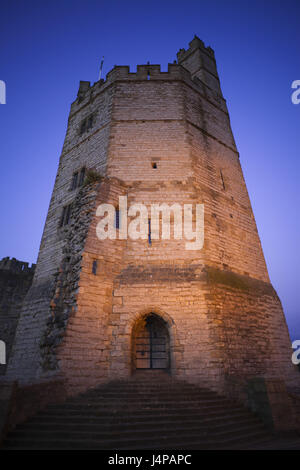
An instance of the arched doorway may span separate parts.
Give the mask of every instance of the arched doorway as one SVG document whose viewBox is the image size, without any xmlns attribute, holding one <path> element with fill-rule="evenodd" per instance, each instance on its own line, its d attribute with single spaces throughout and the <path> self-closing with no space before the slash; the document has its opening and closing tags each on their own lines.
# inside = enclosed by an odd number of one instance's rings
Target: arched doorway
<svg viewBox="0 0 300 470">
<path fill-rule="evenodd" d="M 132 335 L 133 343 L 133 348 L 132 352 L 133 358 L 133 370 L 150 369 L 162 369 L 166 371 L 170 369 L 170 341 L 168 329 L 166 322 L 159 316 L 154 313 L 149 313 L 151 314 L 144 315 L 137 321 L 133 329 Z"/>
</svg>

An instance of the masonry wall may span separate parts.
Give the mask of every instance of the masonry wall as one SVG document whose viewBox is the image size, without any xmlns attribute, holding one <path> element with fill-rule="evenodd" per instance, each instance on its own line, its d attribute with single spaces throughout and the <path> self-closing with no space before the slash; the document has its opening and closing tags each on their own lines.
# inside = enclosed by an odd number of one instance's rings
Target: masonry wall
<svg viewBox="0 0 300 470">
<path fill-rule="evenodd" d="M 77 251 L 82 253 L 80 265 L 80 270 L 74 291 L 75 300 L 74 308 L 69 315 L 61 342 L 55 350 L 59 363 L 59 372 L 65 380 L 68 393 L 78 392 L 108 380 L 111 348 L 111 319 L 114 283 L 115 276 L 119 273 L 126 241 L 105 240 L 102 244 L 96 236 L 96 226 L 99 220 L 95 216 L 95 207 L 104 202 L 116 203 L 119 195 L 125 192 L 125 188 L 121 181 L 104 179 L 98 185 L 84 188 L 82 192 L 94 191 L 93 208 L 91 220 L 85 225 L 87 232 L 84 238 L 82 247 Z M 65 305 L 70 297 L 67 292 L 63 292 L 63 300 Z M 76 218 L 82 229 L 82 216 L 79 212 Z M 93 274 L 93 262 L 97 262 L 97 269 Z M 73 269 L 72 260 L 68 270 Z M 70 240 L 74 247 L 74 239 Z M 79 272 L 75 268 L 75 274 Z M 85 210 L 84 205 L 81 210 Z"/>
<path fill-rule="evenodd" d="M 134 203 L 144 203 L 150 209 L 151 204 L 163 202 L 169 204 L 205 203 L 205 241 L 202 251 L 189 251 L 185 249 L 186 240 L 154 240 L 153 233 L 151 246 L 146 240 L 98 240 L 96 234 L 97 216 L 92 220 L 84 251 L 78 298 L 78 310 L 68 325 L 67 332 L 58 354 L 69 385 L 69 392 L 82 390 L 105 380 L 128 377 L 132 372 L 132 330 L 136 321 L 144 314 L 155 312 L 167 322 L 171 337 L 171 370 L 174 375 L 245 400 L 245 387 L 248 379 L 256 375 L 292 377 L 294 371 L 290 364 L 288 333 L 279 299 L 270 284 L 258 234 L 233 137 L 226 108 L 212 103 L 203 92 L 172 73 L 168 76 L 156 75 L 152 82 L 150 66 L 150 80 L 136 80 L 128 72 L 119 77 L 115 87 L 107 171 L 109 185 L 100 183 L 96 206 L 103 201 L 117 205 L 119 195 L 128 195 L 128 206 Z M 92 259 L 98 259 L 99 265 L 97 275 L 92 274 Z M 157 165 L 156 169 L 151 168 L 154 161 Z"/>
<path fill-rule="evenodd" d="M 11 360 L 7 372 L 7 378 L 19 377 L 20 381 L 30 382 L 56 375 L 57 369 L 44 369 L 41 354 L 41 342 L 47 327 L 47 321 L 50 310 L 50 303 L 55 291 L 57 274 L 63 259 L 63 251 L 72 225 L 60 227 L 60 223 L 63 207 L 75 201 L 79 189 L 70 190 L 74 172 L 79 171 L 84 167 L 88 169 L 92 168 L 101 173 L 105 172 L 107 147 L 109 143 L 109 130 L 113 91 L 112 87 L 104 85 L 97 96 L 81 100 L 79 96 L 76 102 L 77 106 L 71 108 L 66 135 L 59 164 L 40 247 L 36 270 L 32 285 L 25 299 L 16 335 L 16 339 Z M 80 134 L 82 121 L 92 114 L 94 115 L 93 127 Z"/>
<path fill-rule="evenodd" d="M 137 66 L 137 72 L 131 73 L 128 67 L 116 67 L 107 75 L 107 79 L 90 86 L 89 82 L 81 82 L 77 100 L 72 104 L 67 132 L 42 240 L 35 277 L 24 304 L 8 375 L 27 382 L 55 377 L 64 379 L 70 395 L 108 380 L 127 377 L 132 373 L 132 329 L 142 315 L 153 312 L 164 318 L 169 330 L 171 349 L 171 371 L 173 375 L 245 399 L 243 395 L 248 378 L 259 375 L 281 377 L 293 382 L 293 372 L 289 358 L 290 344 L 281 304 L 270 283 L 258 234 L 230 125 L 226 103 L 222 95 L 212 51 L 196 40 L 191 42 L 188 51 L 181 51 L 178 56 L 179 64 L 170 64 L 166 73 L 156 65 Z M 111 203 L 117 208 L 119 195 L 128 196 L 128 204 L 141 203 L 150 208 L 151 204 L 204 204 L 204 247 L 200 250 L 186 250 L 186 239 L 156 240 L 153 231 L 151 244 L 146 240 L 99 240 L 95 232 L 99 219 L 95 209 L 102 203 Z M 83 167 L 92 168 L 102 176 L 99 180 L 74 191 L 70 190 L 72 174 Z M 73 201 L 72 220 L 68 227 L 58 228 L 63 206 Z M 94 112 L 94 123 L 90 130 L 80 134 L 82 122 Z M 93 264 L 97 260 L 97 273 L 93 272 Z"/>
<path fill-rule="evenodd" d="M 26 263 L 15 259 L 9 259 L 8 257 L 0 260 L 0 340 L 5 342 L 6 348 L 6 363 L 8 362 L 10 355 L 15 335 L 17 325 L 23 301 L 26 294 L 32 282 L 35 265 L 30 266 Z M 0 364 L 0 375 L 4 375 L 6 370 L 7 364 Z"/>
</svg>

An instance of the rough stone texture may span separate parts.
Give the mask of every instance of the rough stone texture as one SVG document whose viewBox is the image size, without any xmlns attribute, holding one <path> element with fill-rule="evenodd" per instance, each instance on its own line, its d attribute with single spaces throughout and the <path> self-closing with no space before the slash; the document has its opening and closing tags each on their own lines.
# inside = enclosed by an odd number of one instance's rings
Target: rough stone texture
<svg viewBox="0 0 300 470">
<path fill-rule="evenodd" d="M 0 386 L 0 447 L 3 440 L 8 432 L 14 429 L 16 425 L 22 423 L 33 416 L 38 412 L 44 409 L 48 404 L 55 403 L 62 403 L 67 397 L 63 381 L 56 380 L 23 386 L 18 386 L 17 382 L 9 382 L 1 381 Z"/>
<path fill-rule="evenodd" d="M 248 403 L 251 410 L 263 417 L 264 421 L 269 427 L 278 431 L 289 431 L 297 428 L 298 424 L 296 420 L 296 413 L 294 413 L 292 399 L 289 395 L 283 380 L 277 379 L 266 379 L 261 377 L 257 377 L 250 380 L 248 385 Z"/>
<path fill-rule="evenodd" d="M 159 65 L 139 65 L 134 74 L 125 66 L 117 66 L 102 80 L 90 86 L 89 82 L 81 82 L 77 98 L 71 107 L 67 131 L 40 249 L 36 272 L 32 286 L 25 300 L 7 376 L 25 383 L 56 377 L 64 379 L 68 394 L 74 394 L 106 381 L 128 377 L 132 372 L 132 330 L 141 316 L 153 312 L 162 317 L 169 329 L 171 356 L 171 374 L 227 394 L 246 403 L 248 381 L 255 376 L 280 379 L 292 387 L 299 380 L 291 361 L 290 340 L 281 304 L 270 282 L 230 123 L 227 107 L 221 91 L 213 51 L 195 37 L 187 51 L 178 51 L 178 63 L 169 64 L 167 72 L 161 72 Z M 113 203 L 117 208 L 119 195 L 128 195 L 128 205 L 142 203 L 149 207 L 154 203 L 205 204 L 205 232 L 203 250 L 193 251 L 185 249 L 186 240 L 144 240 L 98 240 L 95 229 L 99 221 L 95 209 L 102 203 Z M 85 185 L 79 190 L 69 190 L 73 173 L 84 166 L 102 175 L 101 181 Z M 63 206 L 73 202 L 71 224 L 58 228 Z M 82 123 L 93 113 L 93 126 L 81 134 Z M 93 260 L 98 262 L 97 274 L 92 273 Z"/>
<path fill-rule="evenodd" d="M 16 328 L 24 298 L 31 284 L 35 268 L 35 264 L 30 267 L 29 268 L 28 263 L 5 257 L 0 262 L 0 340 L 5 342 L 6 350 L 6 362 L 8 362 L 16 330 Z M 4 375 L 6 370 L 7 364 L 0 364 L 0 375 Z"/>
<path fill-rule="evenodd" d="M 82 254 L 87 230 L 90 224 L 95 200 L 96 189 L 99 183 L 95 182 L 86 188 L 82 188 L 77 195 L 73 206 L 72 219 L 67 234 L 65 244 L 63 250 L 63 257 L 58 271 L 55 277 L 55 287 L 52 298 L 50 302 L 50 309 L 46 324 L 46 328 L 40 343 L 42 360 L 41 364 L 44 371 L 53 370 L 57 369 L 58 365 L 55 350 L 62 340 L 64 336 L 69 317 L 76 311 L 79 274 L 81 267 Z"/>
<path fill-rule="evenodd" d="M 9 423 L 11 411 L 15 399 L 16 391 L 17 386 L 15 382 L 9 383 L 1 383 L 0 386 L 0 446 L 5 436 L 9 429 Z"/>
</svg>

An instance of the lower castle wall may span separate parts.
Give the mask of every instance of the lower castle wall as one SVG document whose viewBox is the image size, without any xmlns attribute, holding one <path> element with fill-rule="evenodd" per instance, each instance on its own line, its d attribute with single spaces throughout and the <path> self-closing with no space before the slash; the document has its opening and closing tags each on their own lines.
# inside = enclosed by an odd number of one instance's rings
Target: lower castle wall
<svg viewBox="0 0 300 470">
<path fill-rule="evenodd" d="M 96 236 L 96 225 L 99 219 L 95 216 L 91 222 L 82 253 L 80 277 L 76 297 L 76 308 L 69 317 L 63 340 L 56 350 L 61 375 L 66 378 L 68 393 L 73 394 L 109 380 L 127 378 L 132 372 L 132 328 L 142 314 L 153 312 L 161 316 L 168 325 L 171 343 L 171 371 L 173 375 L 229 395 L 246 402 L 247 398 L 246 385 L 248 380 L 255 376 L 280 377 L 291 384 L 298 380 L 290 357 L 290 340 L 280 301 L 270 283 L 226 270 L 217 269 L 196 261 L 178 264 L 165 256 L 152 258 L 140 265 L 133 256 L 128 255 L 130 240 L 106 240 L 100 243 Z M 127 192 L 128 188 L 115 178 L 101 183 L 101 188 L 96 197 L 96 205 L 104 201 L 117 204 L 119 195 Z M 91 273 L 94 259 L 98 262 L 97 274 Z"/>
<path fill-rule="evenodd" d="M 0 263 L 0 340 L 5 342 L 6 348 L 6 363 L 8 362 L 11 352 L 23 300 L 32 282 L 34 267 L 30 268 L 28 267 L 28 263 L 24 263 L 14 259 L 4 258 Z M 4 375 L 8 364 L 0 364 L 0 375 Z"/>
<path fill-rule="evenodd" d="M 299 380 L 291 360 L 289 346 L 290 342 L 279 299 L 269 284 L 227 272 L 211 272 L 211 268 L 195 266 L 195 279 L 187 282 L 177 279 L 184 274 L 182 270 L 170 268 L 166 281 L 159 270 L 143 272 L 136 267 L 127 270 L 116 277 L 114 283 L 90 283 L 87 275 L 80 285 L 86 301 L 79 302 L 77 312 L 69 323 L 63 346 L 59 352 L 62 370 L 68 385 L 68 393 L 73 394 L 106 381 L 128 378 L 132 373 L 132 332 L 135 324 L 144 314 L 155 313 L 166 321 L 170 337 L 171 363 L 171 374 L 181 379 L 209 388 L 243 402 L 247 403 L 247 383 L 252 377 L 279 378 L 292 385 Z M 223 284 L 216 280 L 217 275 L 222 278 Z"/>
<path fill-rule="evenodd" d="M 22 305 L 20 317 L 17 327 L 14 342 L 11 353 L 11 356 L 8 362 L 6 374 L 6 379 L 11 380 L 17 380 L 21 383 L 32 383 L 41 378 L 43 372 L 41 368 L 41 355 L 40 344 L 42 333 L 46 327 L 46 320 L 49 313 L 49 306 L 54 285 L 53 281 L 49 280 L 49 283 L 37 284 L 32 285 L 27 294 Z"/>
</svg>

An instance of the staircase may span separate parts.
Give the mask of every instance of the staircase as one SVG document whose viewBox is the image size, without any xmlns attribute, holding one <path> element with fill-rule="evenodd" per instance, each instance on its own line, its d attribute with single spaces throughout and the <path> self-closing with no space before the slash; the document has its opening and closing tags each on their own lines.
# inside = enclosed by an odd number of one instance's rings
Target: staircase
<svg viewBox="0 0 300 470">
<path fill-rule="evenodd" d="M 161 371 L 147 371 L 135 374 L 130 380 L 111 383 L 69 399 L 63 404 L 51 405 L 24 424 L 18 425 L 14 431 L 9 434 L 4 442 L 4 449 L 104 449 L 108 450 L 151 449 L 199 449 L 242 448 L 268 441 L 270 437 L 260 420 L 243 407 L 209 390 L 176 380 Z"/>
</svg>

